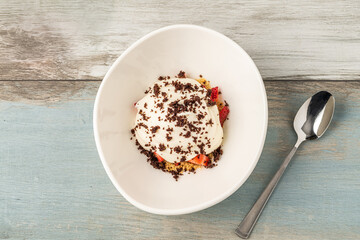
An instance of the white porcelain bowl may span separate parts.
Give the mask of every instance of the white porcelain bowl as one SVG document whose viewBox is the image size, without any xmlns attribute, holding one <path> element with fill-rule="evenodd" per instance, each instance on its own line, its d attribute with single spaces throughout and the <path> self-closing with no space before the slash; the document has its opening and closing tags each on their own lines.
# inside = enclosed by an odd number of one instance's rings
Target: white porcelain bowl
<svg viewBox="0 0 360 240">
<path fill-rule="evenodd" d="M 267 99 L 262 79 L 254 63 L 244 50 L 234 42 L 218 32 L 202 27 L 191 25 L 174 25 L 157 30 L 148 34 L 136 42 L 123 53 L 112 66 L 106 75 L 100 87 L 96 98 L 94 110 L 94 132 L 97 148 L 104 167 L 112 182 L 120 193 L 133 205 L 145 211 L 156 214 L 173 215 L 191 213 L 213 206 L 226 198 L 236 191 L 245 181 L 253 170 L 261 154 L 267 130 Z M 171 175 L 155 169 L 146 161 L 146 157 L 140 154 L 133 141 L 130 141 L 130 133 L 136 112 L 132 104 L 144 96 L 144 91 L 161 75 L 175 76 L 182 69 L 191 77 L 198 77 L 200 73 L 211 82 L 212 86 L 219 86 L 225 99 L 230 105 L 229 120 L 225 123 L 223 148 L 224 152 L 216 168 L 199 170 L 196 174 L 186 174 L 180 177 L 179 181 L 174 180 Z"/>
</svg>

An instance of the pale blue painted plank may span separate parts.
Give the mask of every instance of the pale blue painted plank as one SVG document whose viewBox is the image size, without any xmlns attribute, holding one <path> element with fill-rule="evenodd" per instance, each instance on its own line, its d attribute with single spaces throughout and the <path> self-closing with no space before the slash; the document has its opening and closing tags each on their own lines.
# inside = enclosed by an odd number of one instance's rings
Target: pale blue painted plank
<svg viewBox="0 0 360 240">
<path fill-rule="evenodd" d="M 336 98 L 337 106 L 333 124 L 322 139 L 304 144 L 299 151 L 260 219 L 250 239 L 360 239 L 360 183 L 359 139 L 360 83 L 266 82 L 269 101 L 269 129 L 264 151 L 258 165 L 249 179 L 236 193 L 216 206 L 197 213 L 180 216 L 157 216 L 140 211 L 124 200 L 109 181 L 98 157 L 93 139 L 92 126 L 92 110 L 96 87 L 100 83 L 93 82 L 94 87 L 72 98 L 55 103 L 37 104 L 33 101 L 13 102 L 1 101 L 0 107 L 0 239 L 187 239 L 238 239 L 232 232 L 245 215 L 295 141 L 295 136 L 290 123 L 297 109 L 307 97 L 318 90 L 327 89 L 333 92 Z M 25 88 L 33 83 L 24 83 L 21 87 Z"/>
</svg>

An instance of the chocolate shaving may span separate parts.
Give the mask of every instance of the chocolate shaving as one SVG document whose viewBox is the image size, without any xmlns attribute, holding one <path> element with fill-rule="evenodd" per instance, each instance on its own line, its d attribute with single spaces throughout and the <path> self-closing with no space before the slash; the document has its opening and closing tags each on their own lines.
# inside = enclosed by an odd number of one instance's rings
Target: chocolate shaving
<svg viewBox="0 0 360 240">
<path fill-rule="evenodd" d="M 198 114 L 197 117 L 197 118 L 199 121 L 205 118 L 206 117 L 202 114 Z"/>
<path fill-rule="evenodd" d="M 184 85 L 178 81 L 172 81 L 172 84 L 175 88 L 175 92 L 183 90 Z"/>
<path fill-rule="evenodd" d="M 166 137 L 167 141 L 171 141 L 172 139 L 172 138 L 168 132 L 166 135 Z"/>
<path fill-rule="evenodd" d="M 175 126 L 180 127 L 182 127 L 186 125 L 187 121 L 187 120 L 185 116 L 177 116 L 176 118 L 176 122 Z"/>
<path fill-rule="evenodd" d="M 206 97 L 210 98 L 211 97 L 212 89 L 207 89 L 207 92 Z"/>
<path fill-rule="evenodd" d="M 163 109 L 164 105 L 164 103 L 158 103 L 157 106 L 158 108 Z"/>
<path fill-rule="evenodd" d="M 160 151 L 164 151 L 166 148 L 164 144 L 159 144 L 159 149 Z"/>
<path fill-rule="evenodd" d="M 191 136 L 191 132 L 189 130 L 184 136 L 185 138 L 189 138 Z"/>
<path fill-rule="evenodd" d="M 177 153 L 178 153 L 178 154 L 182 152 L 182 150 L 180 146 L 176 146 L 176 148 L 175 146 L 173 150 Z"/>
<path fill-rule="evenodd" d="M 185 73 L 184 71 L 180 71 L 177 76 L 179 78 L 186 78 Z"/>
<path fill-rule="evenodd" d="M 212 125 L 214 124 L 211 118 L 206 124 L 207 125 L 213 126 Z"/>
<path fill-rule="evenodd" d="M 202 143 L 196 146 L 198 146 L 200 150 L 201 155 L 202 154 L 206 154 L 204 149 L 205 145 L 206 144 Z"/>
<path fill-rule="evenodd" d="M 183 88 L 185 92 L 186 91 L 190 91 L 188 92 L 193 91 L 194 91 L 194 88 L 192 84 L 190 83 L 186 83 Z"/>
<path fill-rule="evenodd" d="M 192 133 L 193 132 L 199 133 L 201 130 L 202 129 L 195 126 L 191 123 L 188 123 L 187 125 Z"/>
<path fill-rule="evenodd" d="M 214 162 L 216 162 L 221 158 L 219 157 L 223 154 L 223 150 L 221 149 L 221 145 L 220 147 L 213 151 L 213 154 L 212 152 L 214 159 L 213 158 Z"/>
<path fill-rule="evenodd" d="M 146 121 L 151 118 L 149 117 L 147 117 L 145 113 L 140 109 L 139 113 L 142 117 L 144 120 L 145 121 Z"/>
<path fill-rule="evenodd" d="M 160 92 L 160 88 L 158 84 L 155 84 L 154 87 L 154 93 L 157 98 Z"/>
<path fill-rule="evenodd" d="M 213 100 L 208 100 L 207 105 L 209 107 L 216 105 L 216 102 L 212 101 Z"/>
<path fill-rule="evenodd" d="M 151 88 L 150 87 L 143 93 L 148 94 L 151 90 Z"/>
<path fill-rule="evenodd" d="M 141 122 L 137 124 L 137 127 L 143 127 L 147 129 L 148 129 L 148 126 L 145 124 Z"/>
<path fill-rule="evenodd" d="M 160 130 L 160 126 L 153 126 L 152 128 L 151 126 L 151 131 L 152 133 L 156 133 L 159 128 Z"/>
</svg>

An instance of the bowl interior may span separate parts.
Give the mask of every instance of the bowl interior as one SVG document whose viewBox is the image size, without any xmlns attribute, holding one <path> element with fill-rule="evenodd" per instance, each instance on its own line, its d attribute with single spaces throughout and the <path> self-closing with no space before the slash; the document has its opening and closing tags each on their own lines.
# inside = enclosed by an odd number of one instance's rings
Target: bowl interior
<svg viewBox="0 0 360 240">
<path fill-rule="evenodd" d="M 261 152 L 265 138 L 267 125 L 267 105 L 266 94 L 260 74 L 250 57 L 235 43 L 221 34 L 205 28 L 188 25 L 177 25 L 158 30 L 147 35 L 131 46 L 114 64 L 106 75 L 97 95 L 94 112 L 94 125 L 95 137 L 99 153 L 105 168 L 113 183 L 125 198 L 136 206 L 146 211 L 159 214 L 181 214 L 197 211 L 216 204 L 236 191 L 251 173 L 257 162 Z M 203 169 L 194 174 L 185 174 L 176 182 L 171 176 L 153 168 L 139 152 L 136 148 L 134 142 L 130 140 L 130 133 L 136 112 L 132 104 L 144 96 L 144 91 L 161 75 L 175 76 L 180 70 L 184 70 L 190 77 L 196 78 L 201 74 L 211 82 L 212 86 L 219 86 L 225 100 L 230 104 L 230 111 L 229 120 L 225 123 L 223 149 L 224 153 L 217 167 L 210 169 Z"/>
</svg>

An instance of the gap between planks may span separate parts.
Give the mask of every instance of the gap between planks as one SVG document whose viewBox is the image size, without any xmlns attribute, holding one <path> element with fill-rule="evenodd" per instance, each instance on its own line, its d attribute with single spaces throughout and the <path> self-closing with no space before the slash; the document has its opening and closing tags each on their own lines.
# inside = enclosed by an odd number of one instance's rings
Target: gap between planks
<svg viewBox="0 0 360 240">
<path fill-rule="evenodd" d="M 18 79 L 14 80 L 6 79 L 0 79 L 0 82 L 38 82 L 36 81 L 43 82 L 100 82 L 104 79 L 54 79 L 26 79 Z M 360 82 L 360 78 L 358 79 L 353 79 L 345 80 L 347 79 L 339 80 L 319 80 L 311 79 L 307 80 L 303 79 L 293 80 L 289 79 L 285 80 L 275 79 L 263 79 L 264 82 L 290 82 L 288 81 L 295 82 L 317 82 L 321 83 L 321 82 L 325 83 L 338 82 Z"/>
</svg>

